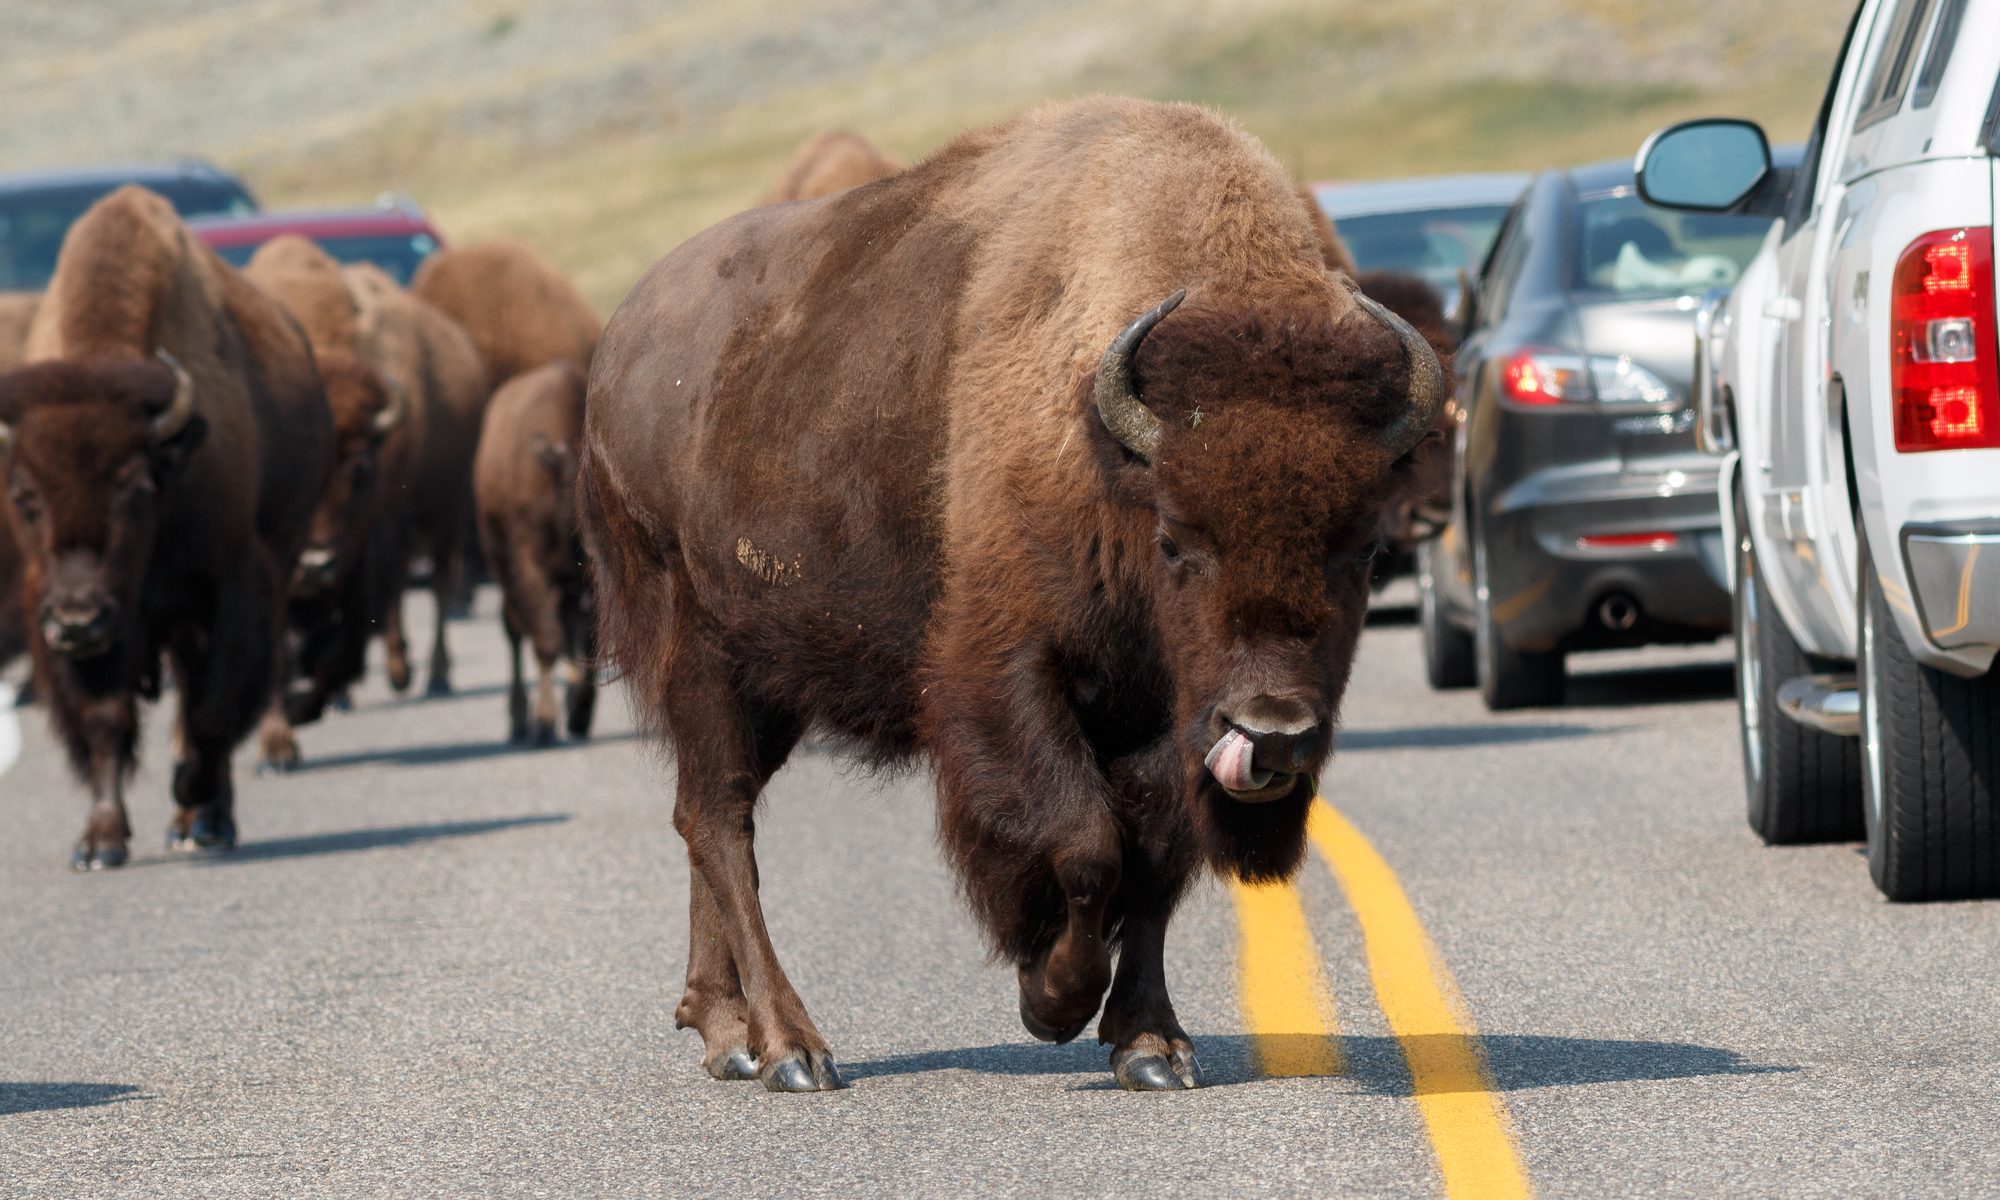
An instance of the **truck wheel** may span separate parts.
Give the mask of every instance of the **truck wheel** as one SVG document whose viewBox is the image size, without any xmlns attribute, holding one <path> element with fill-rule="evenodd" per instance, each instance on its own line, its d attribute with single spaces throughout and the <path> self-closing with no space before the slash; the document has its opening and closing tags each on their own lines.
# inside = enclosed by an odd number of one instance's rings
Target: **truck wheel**
<svg viewBox="0 0 2000 1200">
<path fill-rule="evenodd" d="M 1493 711 L 1532 707 L 1556 706 L 1562 704 L 1566 687 L 1565 659 L 1561 652 L 1522 652 L 1505 645 L 1492 611 L 1486 549 L 1481 534 L 1473 533 L 1476 610 L 1474 653 L 1477 681 L 1486 706 Z"/>
<path fill-rule="evenodd" d="M 1859 748 L 1855 739 L 1825 733 L 1793 721 L 1779 711 L 1775 696 L 1784 682 L 1795 677 L 1837 671 L 1836 664 L 1805 654 L 1768 601 L 1768 592 L 1758 567 L 1741 490 L 1735 496 L 1737 537 L 1737 585 L 1735 597 L 1735 651 L 1739 716 L 1750 826 L 1769 845 L 1852 840 L 1862 834 Z"/>
<path fill-rule="evenodd" d="M 1420 544 L 1416 552 L 1416 575 L 1419 588 L 1419 627 L 1427 681 L 1434 690 L 1469 688 L 1477 682 L 1473 637 L 1452 624 L 1445 612 L 1435 576 L 1438 560 L 1435 538 Z"/>
<path fill-rule="evenodd" d="M 1886 897 L 1899 901 L 2000 896 L 2000 734 L 2000 682 L 1993 673 L 1969 680 L 1919 664 L 1909 652 L 1888 608 L 1864 540 L 1861 553 L 1860 640 L 1862 728 L 1867 848 L 1871 877 Z"/>
</svg>

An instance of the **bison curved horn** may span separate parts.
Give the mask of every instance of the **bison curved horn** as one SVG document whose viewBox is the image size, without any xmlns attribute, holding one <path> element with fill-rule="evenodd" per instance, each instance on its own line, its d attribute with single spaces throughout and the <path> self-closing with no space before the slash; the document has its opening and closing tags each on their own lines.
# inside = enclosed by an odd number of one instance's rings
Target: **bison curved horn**
<svg viewBox="0 0 2000 1200">
<path fill-rule="evenodd" d="M 1398 458 L 1418 445 L 1433 430 L 1443 393 L 1443 370 L 1430 343 L 1406 321 L 1356 288 L 1351 289 L 1354 299 L 1371 315 L 1388 327 L 1402 344 L 1408 361 L 1411 409 L 1382 435 L 1384 443 Z"/>
<path fill-rule="evenodd" d="M 1109 432 L 1138 458 L 1150 465 L 1158 451 L 1164 431 L 1163 422 L 1140 401 L 1132 381 L 1132 360 L 1139 344 L 1159 321 L 1175 309 L 1186 296 L 1186 289 L 1180 289 L 1126 326 L 1113 340 L 1099 363 L 1095 383 L 1095 402 L 1101 420 Z"/>
<path fill-rule="evenodd" d="M 376 437 L 385 436 L 403 424 L 409 414 L 410 404 L 408 391 L 396 380 L 384 376 L 383 381 L 390 401 L 374 418 L 372 429 Z"/>
<path fill-rule="evenodd" d="M 174 376 L 177 385 L 168 408 L 152 420 L 149 434 L 154 442 L 162 442 L 172 438 L 184 429 L 193 415 L 194 389 L 193 381 L 185 369 L 172 354 L 163 348 L 156 350 L 156 357 Z"/>
</svg>

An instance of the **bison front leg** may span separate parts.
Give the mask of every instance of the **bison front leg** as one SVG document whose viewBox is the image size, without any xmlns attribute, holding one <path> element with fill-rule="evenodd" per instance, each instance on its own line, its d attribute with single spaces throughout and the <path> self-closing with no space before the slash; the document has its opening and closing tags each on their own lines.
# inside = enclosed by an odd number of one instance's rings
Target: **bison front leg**
<svg viewBox="0 0 2000 1200">
<path fill-rule="evenodd" d="M 1098 1029 L 1099 1042 L 1112 1047 L 1111 1061 L 1117 1081 L 1127 1090 L 1175 1090 L 1202 1086 L 1202 1078 L 1192 1042 L 1178 1021 L 1168 994 L 1164 965 L 1165 916 L 1132 915 L 1127 918 L 1116 975 Z"/>
<path fill-rule="evenodd" d="M 84 830 L 72 854 L 71 865 L 78 870 L 108 869 L 124 865 L 129 859 L 130 825 L 123 792 L 130 772 L 132 734 L 126 731 L 133 727 L 128 702 L 100 702 L 105 712 L 94 716 L 112 715 L 112 719 L 94 722 L 86 735 L 88 771 L 93 800 Z"/>
<path fill-rule="evenodd" d="M 1064 896 L 1066 915 L 1063 931 L 1040 959 L 1018 967 L 1021 1019 L 1026 1030 L 1040 1040 L 1063 1043 L 1073 1040 L 1097 1013 L 1111 979 L 1111 951 L 1104 932 L 1110 898 L 1118 884 L 1115 838 L 1108 846 L 1098 845 L 1059 864 L 1054 874 Z"/>
</svg>

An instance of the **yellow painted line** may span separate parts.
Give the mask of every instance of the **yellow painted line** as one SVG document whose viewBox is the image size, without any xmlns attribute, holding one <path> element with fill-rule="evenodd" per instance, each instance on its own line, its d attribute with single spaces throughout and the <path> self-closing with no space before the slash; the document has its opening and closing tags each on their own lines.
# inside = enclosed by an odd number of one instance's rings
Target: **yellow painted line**
<svg viewBox="0 0 2000 1200">
<path fill-rule="evenodd" d="M 1272 1077 L 1331 1076 L 1345 1072 L 1330 988 L 1296 888 L 1289 884 L 1250 885 L 1233 881 L 1231 886 L 1239 924 L 1239 1001 L 1263 1074 Z"/>
<path fill-rule="evenodd" d="M 1476 1030 L 1447 967 L 1438 955 L 1392 869 L 1356 827 L 1323 800 L 1314 804 L 1308 830 L 1313 844 L 1336 877 L 1361 927 L 1378 1004 L 1407 1061 L 1416 1100 L 1437 1156 L 1446 1194 L 1450 1198 L 1525 1197 L 1532 1193 L 1514 1142 L 1506 1112 L 1486 1064 Z"/>
</svg>

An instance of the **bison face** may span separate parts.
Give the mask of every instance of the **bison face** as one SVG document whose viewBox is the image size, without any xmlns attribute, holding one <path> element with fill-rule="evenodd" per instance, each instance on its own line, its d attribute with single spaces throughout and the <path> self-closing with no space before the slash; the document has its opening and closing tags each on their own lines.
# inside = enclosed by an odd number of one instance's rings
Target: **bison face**
<svg viewBox="0 0 2000 1200">
<path fill-rule="evenodd" d="M 374 517 L 377 492 L 374 480 L 379 447 L 406 419 L 409 407 L 406 393 L 371 367 L 347 354 L 333 352 L 320 358 L 320 371 L 336 432 L 337 459 L 314 513 L 306 546 L 302 552 L 290 587 L 294 599 L 318 599 L 334 590 L 344 571 L 361 557 L 366 533 Z"/>
<path fill-rule="evenodd" d="M 32 365 L 0 379 L 0 462 L 4 462 L 9 514 L 27 570 L 25 603 L 47 648 L 72 660 L 95 659 L 135 640 L 139 598 L 154 552 L 162 492 L 206 431 L 204 420 L 193 411 L 193 384 L 183 370 L 162 352 L 158 361 L 80 364 L 65 362 Z"/>
<path fill-rule="evenodd" d="M 1365 302 L 1342 305 L 1331 295 L 1318 313 L 1190 310 L 1166 322 L 1176 300 L 1139 319 L 1107 351 L 1095 383 L 1102 450 L 1123 521 L 1123 562 L 1149 604 L 1154 642 L 1171 681 L 1178 745 L 1195 793 L 1225 843 L 1246 805 L 1301 813 L 1332 747 L 1332 733 L 1367 604 L 1367 579 L 1381 511 L 1404 487 L 1411 452 L 1433 422 L 1441 370 L 1433 351 L 1408 326 Z M 1282 873 L 1289 850 L 1262 864 L 1252 846 L 1210 846 L 1249 874 Z"/>
</svg>

